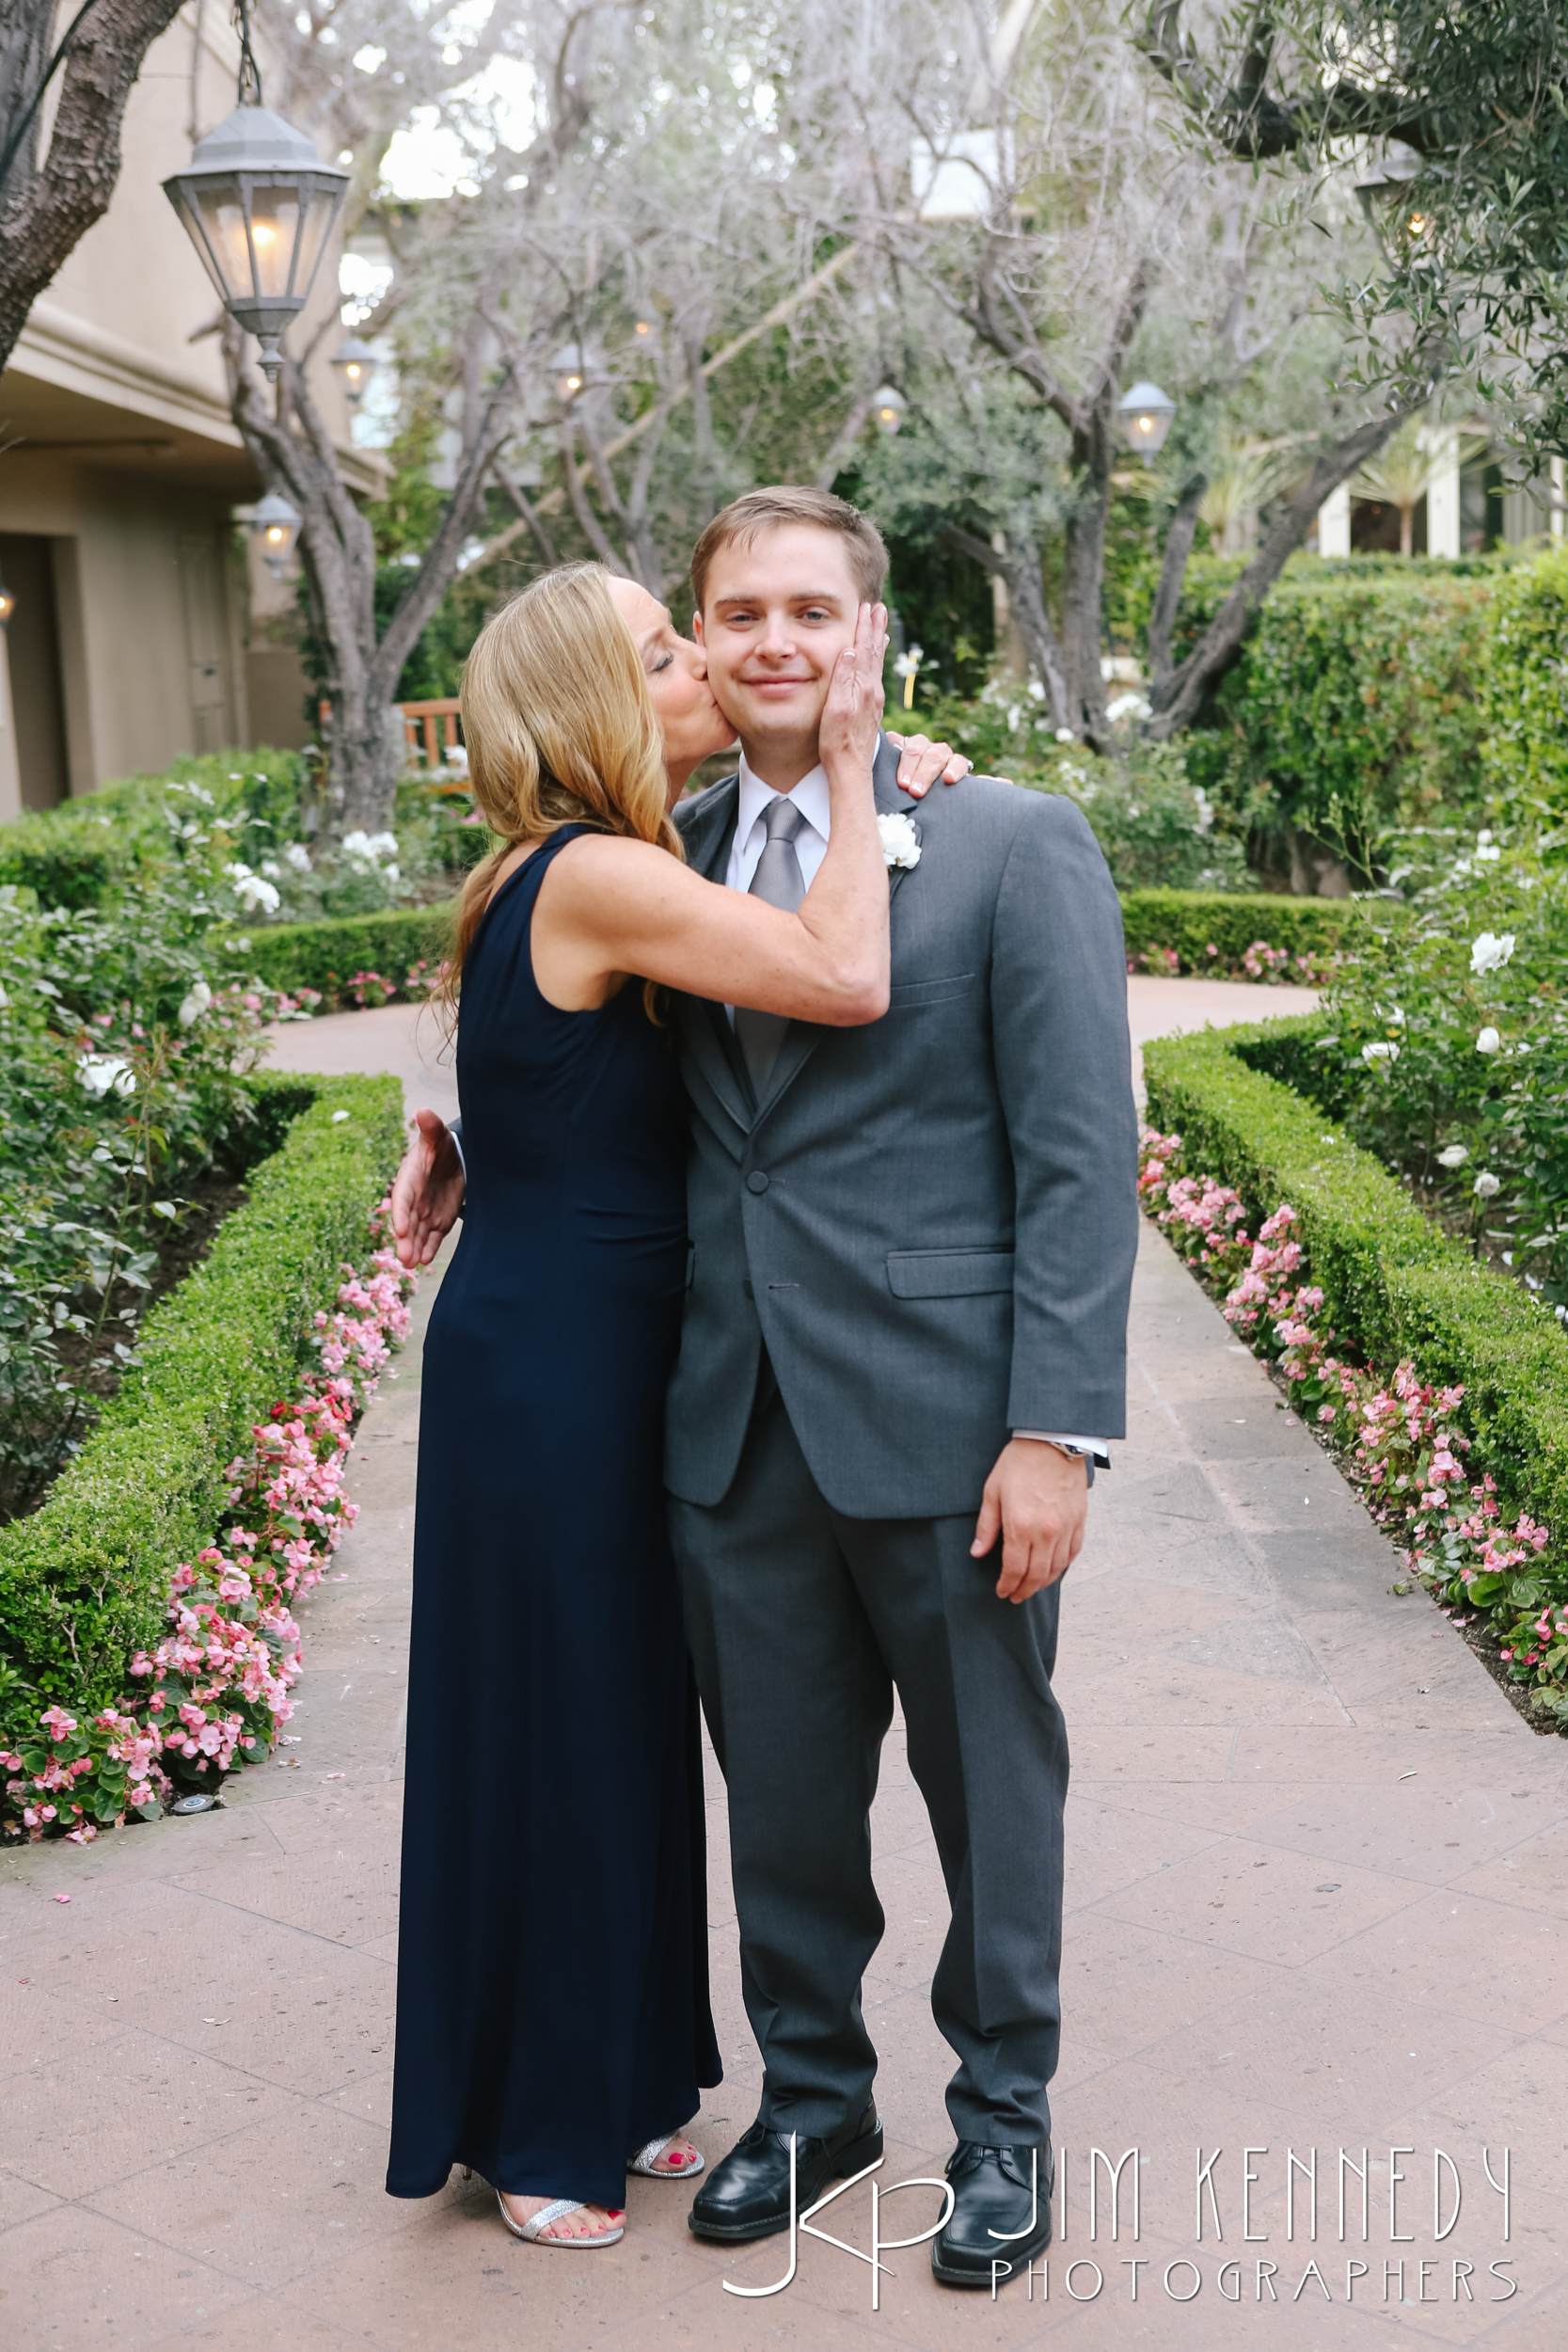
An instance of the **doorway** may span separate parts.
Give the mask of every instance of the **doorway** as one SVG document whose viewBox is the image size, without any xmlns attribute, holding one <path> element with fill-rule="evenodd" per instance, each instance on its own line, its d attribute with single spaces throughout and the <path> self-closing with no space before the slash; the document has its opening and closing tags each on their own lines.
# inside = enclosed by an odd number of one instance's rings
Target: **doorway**
<svg viewBox="0 0 1568 2352">
<path fill-rule="evenodd" d="M 227 647 L 227 604 L 219 548 L 215 537 L 182 537 L 179 563 L 183 600 L 192 728 L 192 748 L 198 755 L 222 750 L 230 739 Z"/>
<path fill-rule="evenodd" d="M 24 810 L 43 810 L 56 806 L 69 796 L 69 767 L 53 542 L 47 536 L 0 533 L 0 573 L 17 602 L 6 634 L 21 802 Z"/>
</svg>

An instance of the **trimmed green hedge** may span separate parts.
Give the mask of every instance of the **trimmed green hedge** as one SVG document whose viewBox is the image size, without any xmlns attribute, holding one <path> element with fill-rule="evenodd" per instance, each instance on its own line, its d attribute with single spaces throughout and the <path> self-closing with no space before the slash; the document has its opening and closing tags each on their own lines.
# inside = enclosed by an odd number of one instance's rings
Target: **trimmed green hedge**
<svg viewBox="0 0 1568 2352">
<path fill-rule="evenodd" d="M 293 993 L 309 986 L 331 1002 L 341 996 L 356 971 L 375 971 L 402 990 L 409 967 L 421 960 L 434 965 L 450 947 L 454 903 L 443 901 L 428 907 L 257 929 L 230 943 L 227 951 L 238 968 L 275 988 Z"/>
<path fill-rule="evenodd" d="M 223 1223 L 210 1254 L 149 1316 L 140 1344 L 141 1362 L 103 1409 L 98 1427 L 37 1513 L 0 1531 L 0 1646 L 45 1704 L 57 1700 L 81 1716 L 119 1698 L 132 1654 L 160 1639 L 172 1572 L 211 1541 L 223 1502 L 226 1467 L 277 1400 L 293 1396 L 309 1317 L 335 1297 L 341 1263 L 363 1257 L 367 1212 L 382 1198 L 402 1152 L 402 1089 L 393 1077 L 332 1078 L 263 1073 L 253 1079 L 263 1116 L 278 1129 L 289 1120 L 280 1147 L 249 1174 L 246 1201 Z"/>
<path fill-rule="evenodd" d="M 1483 757 L 1488 785 L 1546 801 L 1560 812 L 1568 803 L 1568 550 L 1546 552 L 1532 564 L 1498 580 L 1494 592 L 1490 631 L 1490 653 L 1481 714 L 1487 732 Z"/>
<path fill-rule="evenodd" d="M 1510 575 L 1493 563 L 1465 578 L 1454 567 L 1420 562 L 1375 568 L 1363 558 L 1336 565 L 1303 557 L 1266 597 L 1234 665 L 1223 675 L 1202 722 L 1184 739 L 1189 778 L 1232 813 L 1266 829 L 1284 820 L 1363 866 L 1388 826 L 1450 821 L 1479 808 L 1483 795 L 1481 683 L 1488 666 L 1491 612 Z M 1206 626 L 1228 587 L 1231 565 L 1193 564 L 1177 628 L 1183 649 Z"/>
<path fill-rule="evenodd" d="M 1350 948 L 1366 919 L 1362 907 L 1354 900 L 1291 897 L 1263 892 L 1213 893 L 1146 888 L 1122 894 L 1123 926 L 1129 956 L 1137 956 L 1155 946 L 1177 952 L 1183 973 L 1223 970 L 1238 961 L 1259 938 L 1292 955 L 1306 953 L 1321 957 Z M 1389 912 L 1391 902 L 1378 901 L 1380 919 Z"/>
<path fill-rule="evenodd" d="M 1149 1117 L 1162 1130 L 1181 1135 L 1186 1161 L 1231 1184 L 1255 1213 L 1291 1203 L 1312 1278 L 1326 1295 L 1323 1321 L 1340 1343 L 1386 1366 L 1410 1358 L 1423 1381 L 1465 1388 L 1465 1419 L 1494 1464 L 1505 1510 L 1524 1510 L 1557 1531 L 1568 1530 L 1568 1333 L 1509 1279 L 1478 1265 L 1418 1211 L 1375 1159 L 1357 1149 L 1326 1115 L 1258 1065 L 1285 1066 L 1322 1027 L 1316 1015 L 1157 1041 L 1143 1051 Z"/>
<path fill-rule="evenodd" d="M 1137 956 L 1152 946 L 1177 950 L 1183 972 L 1202 973 L 1235 965 L 1258 938 L 1290 952 L 1324 956 L 1348 946 L 1365 917 L 1356 902 L 1250 892 L 1233 893 L 1148 889 L 1122 893 L 1123 923 L 1129 955 Z M 292 993 L 309 986 L 330 1003 L 341 998 L 355 971 L 373 970 L 401 986 L 410 965 L 421 959 L 434 965 L 450 947 L 453 901 L 420 909 L 254 930 L 243 953 L 234 942 L 234 962 L 270 986 Z M 1390 911 L 1386 902 L 1378 902 L 1380 919 Z"/>
</svg>

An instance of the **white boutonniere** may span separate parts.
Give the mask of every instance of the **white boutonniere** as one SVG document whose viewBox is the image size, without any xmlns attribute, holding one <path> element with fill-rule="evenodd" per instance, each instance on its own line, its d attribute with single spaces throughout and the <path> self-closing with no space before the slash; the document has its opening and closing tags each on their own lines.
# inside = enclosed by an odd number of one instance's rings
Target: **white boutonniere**
<svg viewBox="0 0 1568 2352">
<path fill-rule="evenodd" d="M 911 818 L 902 814 L 879 814 L 877 820 L 885 864 L 891 869 L 910 869 L 918 865 L 922 852 L 919 834 Z"/>
</svg>

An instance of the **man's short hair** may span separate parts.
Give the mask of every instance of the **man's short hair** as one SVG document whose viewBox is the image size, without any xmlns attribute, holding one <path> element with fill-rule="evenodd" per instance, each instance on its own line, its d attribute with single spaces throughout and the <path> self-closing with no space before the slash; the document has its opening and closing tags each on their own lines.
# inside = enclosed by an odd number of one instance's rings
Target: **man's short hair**
<svg viewBox="0 0 1568 2352">
<path fill-rule="evenodd" d="M 747 492 L 720 512 L 699 536 L 692 557 L 691 579 L 697 611 L 703 610 L 707 573 L 718 551 L 735 543 L 749 548 L 767 531 L 789 525 L 807 525 L 841 535 L 847 543 L 847 559 L 863 602 L 881 601 L 888 565 L 887 549 L 876 524 L 850 503 L 831 493 L 805 486 L 776 485 Z"/>
</svg>

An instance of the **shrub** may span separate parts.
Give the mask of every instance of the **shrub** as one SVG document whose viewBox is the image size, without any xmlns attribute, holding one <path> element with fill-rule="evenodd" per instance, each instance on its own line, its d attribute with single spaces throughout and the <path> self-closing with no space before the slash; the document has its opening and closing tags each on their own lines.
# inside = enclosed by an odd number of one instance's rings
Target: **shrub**
<svg viewBox="0 0 1568 2352">
<path fill-rule="evenodd" d="M 1122 893 L 1123 924 L 1131 967 L 1141 969 L 1318 982 L 1332 969 L 1334 958 L 1358 954 L 1366 937 L 1367 910 L 1353 900 L 1293 898 L 1273 893 L 1217 893 L 1166 889 L 1135 889 Z M 1259 971 L 1248 971 L 1246 959 L 1259 941 L 1272 950 L 1273 970 L 1258 957 Z M 1386 923 L 1389 914 L 1379 905 L 1377 918 Z"/>
<path fill-rule="evenodd" d="M 130 1659 L 161 1640 L 165 1607 L 177 1566 L 198 1557 L 221 1521 L 228 1465 L 279 1398 L 295 1397 L 313 1314 L 335 1295 L 341 1261 L 360 1255 L 367 1205 L 380 1199 L 402 1149 L 402 1092 L 393 1078 L 307 1079 L 259 1075 L 249 1082 L 261 1103 L 297 1110 L 279 1151 L 252 1172 L 245 1203 L 222 1225 L 209 1257 L 147 1318 L 140 1353 L 90 1438 L 36 1514 L 0 1532 L 0 1646 L 8 1671 L 11 1745 L 16 1745 L 17 1710 L 57 1702 L 83 1718 L 119 1702 Z"/>
<path fill-rule="evenodd" d="M 414 1279 L 403 1273 L 391 1249 L 380 1248 L 363 1277 L 345 1264 L 335 1312 L 314 1314 L 321 1366 L 305 1375 L 303 1397 L 252 1430 L 250 1447 L 228 1467 L 222 1526 L 196 1561 L 176 1567 L 166 1609 L 167 1630 L 151 1654 L 139 1650 L 128 1662 L 129 1688 L 120 1705 L 99 1709 L 86 1724 L 56 1702 L 19 1732 L 19 1748 L 0 1757 L 9 1774 L 0 1808 L 5 1835 L 40 1838 L 53 1831 L 83 1844 L 131 1810 L 153 1819 L 178 1788 L 199 1798 L 231 1771 L 270 1749 L 293 1710 L 289 1692 L 300 1670 L 298 1628 L 290 1613 L 294 1597 L 317 1583 L 358 1508 L 342 1495 L 342 1478 L 354 1422 L 373 1391 L 389 1346 L 406 1336 Z M 371 1244 L 383 1236 L 379 1211 L 370 1220 Z"/>
<path fill-rule="evenodd" d="M 1568 1562 L 1547 1558 L 1551 1532 L 1524 1510 L 1508 1525 L 1484 1433 L 1479 1442 L 1465 1431 L 1474 1409 L 1464 1384 L 1424 1382 L 1410 1357 L 1392 1366 L 1364 1357 L 1333 1327 L 1323 1288 L 1313 1279 L 1295 1209 L 1284 1200 L 1249 1237 L 1246 1205 L 1234 1188 L 1190 1170 L 1183 1136 L 1145 1130 L 1139 1190 L 1146 1207 L 1211 1290 L 1222 1296 L 1225 1319 L 1259 1353 L 1274 1359 L 1287 1393 L 1362 1489 L 1374 1518 L 1405 1547 L 1405 1563 L 1429 1589 L 1464 1611 L 1481 1610 L 1488 1617 L 1512 1680 L 1531 1686 L 1531 1704 L 1568 1729 Z"/>
<path fill-rule="evenodd" d="M 1256 863 L 1289 867 L 1291 828 L 1319 843 L 1343 861 L 1359 887 L 1381 874 L 1380 841 L 1392 828 L 1428 823 L 1442 811 L 1475 814 L 1486 790 L 1480 752 L 1486 722 L 1480 697 L 1491 600 L 1509 575 L 1494 566 L 1376 565 L 1361 558 L 1340 566 L 1299 558 L 1268 596 L 1236 661 L 1221 680 L 1201 723 L 1188 738 L 1188 774 L 1234 822 L 1252 831 Z M 1235 565 L 1193 564 L 1178 629 L 1183 644 L 1196 641 L 1228 588 Z"/>
<path fill-rule="evenodd" d="M 1547 804 L 1560 816 L 1568 804 L 1568 550 L 1557 550 L 1499 578 L 1495 586 L 1480 709 L 1485 738 L 1483 762 L 1485 780 L 1493 789 Z"/>
<path fill-rule="evenodd" d="M 186 1219 L 192 1184 L 215 1164 L 231 1176 L 273 1146 L 259 1132 L 255 1095 L 244 1083 L 268 1019 L 295 1009 L 291 999 L 234 983 L 212 985 L 204 968 L 205 908 L 168 878 L 151 878 L 138 896 L 138 921 L 119 921 L 100 908 L 36 912 L 11 885 L 0 894 L 0 1519 L 30 1510 L 89 1427 L 99 1395 L 134 1359 L 137 1324 L 163 1249 Z"/>
<path fill-rule="evenodd" d="M 1312 1279 L 1323 1294 L 1323 1321 L 1342 1346 L 1388 1372 L 1405 1360 L 1433 1391 L 1464 1388 L 1468 1434 L 1494 1475 L 1502 1509 L 1568 1531 L 1568 1337 L 1552 1314 L 1506 1277 L 1475 1263 L 1410 1200 L 1399 1184 L 1317 1105 L 1248 1061 L 1265 1056 L 1278 1063 L 1282 1042 L 1308 1052 L 1325 1025 L 1320 1015 L 1162 1041 L 1144 1049 L 1150 1118 L 1163 1129 L 1181 1133 L 1187 1165 L 1235 1189 L 1250 1216 L 1265 1215 L 1289 1201 Z"/>
<path fill-rule="evenodd" d="M 296 995 L 306 990 L 317 993 L 328 1009 L 352 998 L 357 975 L 376 976 L 394 994 L 418 997 L 428 993 L 433 975 L 450 945 L 453 911 L 450 901 L 432 906 L 293 925 L 279 925 L 242 934 L 226 948 L 236 966 L 273 988 Z"/>
<path fill-rule="evenodd" d="M 1119 890 L 1151 886 L 1212 890 L 1245 886 L 1244 859 L 1240 839 L 1216 825 L 1213 809 L 1203 790 L 1194 788 L 1186 769 L 1186 742 L 1145 746 L 1132 738 L 1133 708 L 1123 710 L 1120 724 L 1125 739 L 1120 758 L 1101 758 L 1077 742 L 1057 743 L 1037 682 L 1015 688 L 998 680 L 973 701 L 939 697 L 921 709 L 918 723 L 932 739 L 950 740 L 983 771 L 1074 800 L 1096 834 Z M 1126 698 L 1136 708 L 1147 707 L 1136 695 Z"/>
<path fill-rule="evenodd" d="M 1506 1244 L 1505 1259 L 1556 1308 L 1568 1308 L 1568 1008 L 1562 982 L 1568 949 L 1568 874 L 1548 844 L 1517 843 L 1483 830 L 1395 923 L 1371 910 L 1357 961 L 1341 973 L 1325 1006 L 1324 1030 L 1310 1053 L 1268 1065 L 1348 1123 L 1355 1136 L 1454 1217 L 1469 1217 L 1477 1238 Z"/>
</svg>

